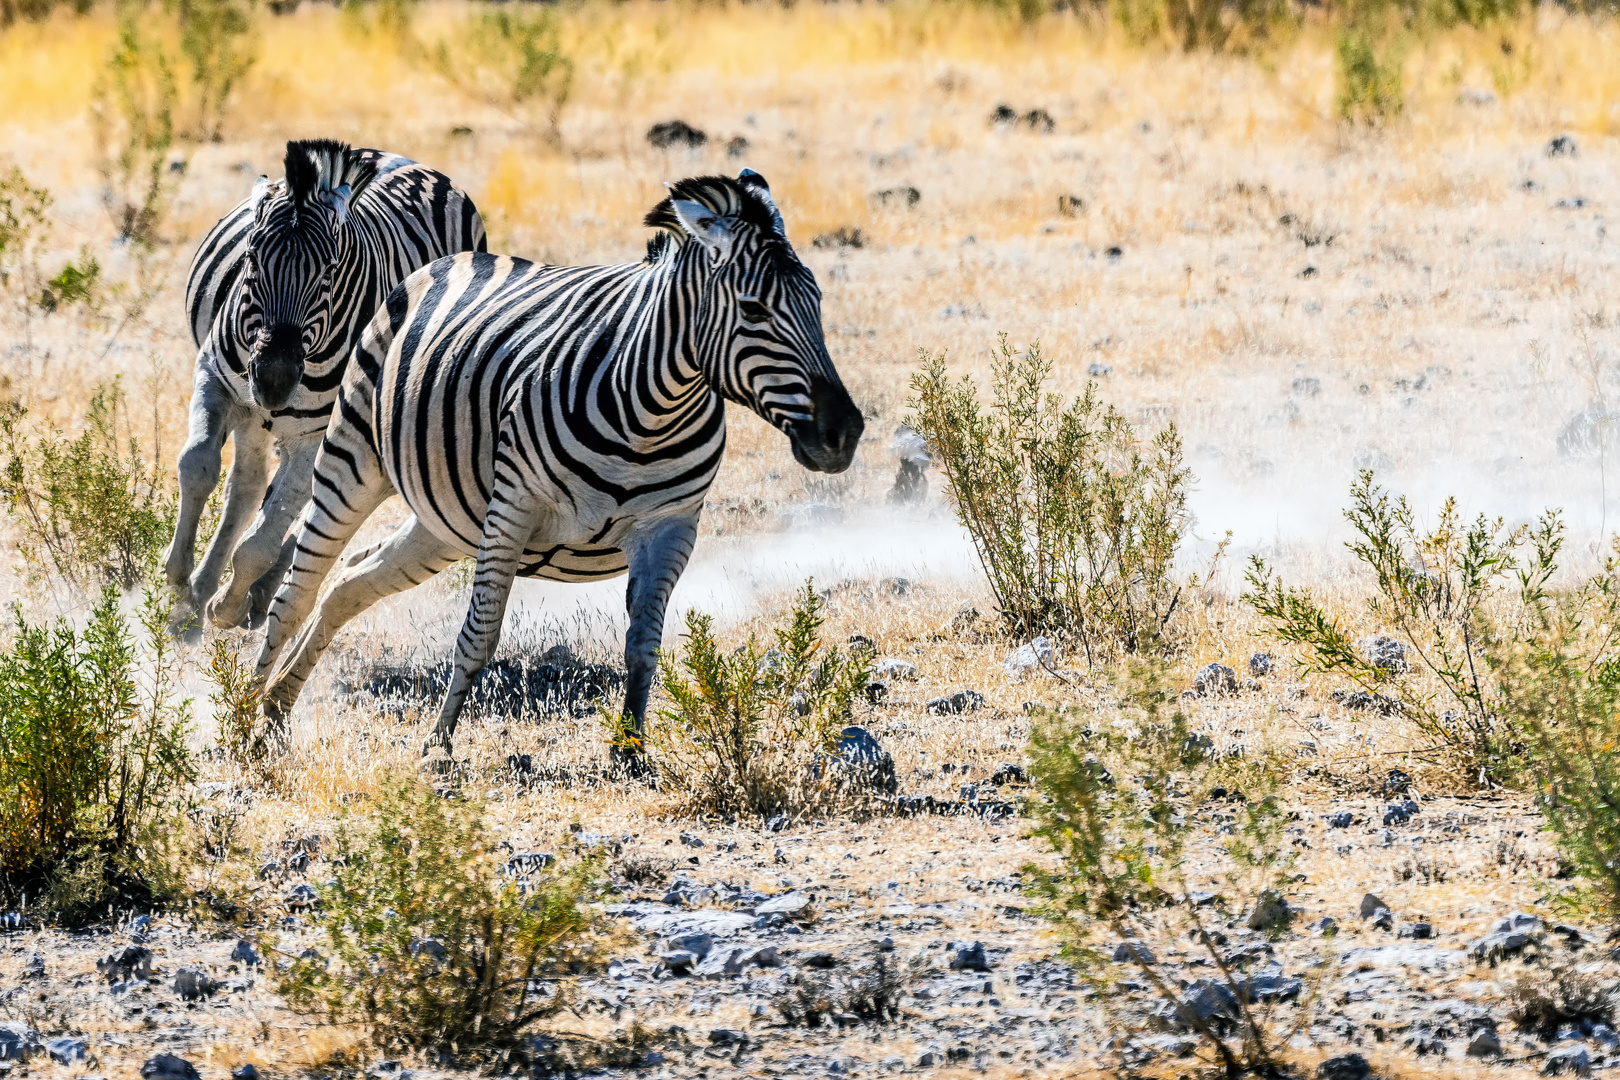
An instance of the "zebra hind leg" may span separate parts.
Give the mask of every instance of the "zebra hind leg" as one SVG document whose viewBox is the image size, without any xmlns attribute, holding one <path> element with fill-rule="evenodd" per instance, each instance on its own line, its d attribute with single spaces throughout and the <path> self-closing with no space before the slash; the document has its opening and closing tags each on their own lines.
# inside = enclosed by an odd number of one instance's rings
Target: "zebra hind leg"
<svg viewBox="0 0 1620 1080">
<path fill-rule="evenodd" d="M 394 490 L 371 448 L 341 429 L 328 435 L 315 462 L 313 497 L 299 522 L 291 567 L 276 594 L 265 621 L 265 637 L 256 663 L 255 678 L 265 688 L 264 711 L 273 728 L 279 730 L 297 695 L 299 685 L 267 685 L 267 681 L 287 643 L 299 632 L 315 605 L 319 589 L 346 546 L 370 515 Z"/>
<path fill-rule="evenodd" d="M 341 627 L 380 600 L 424 582 L 460 558 L 462 553 L 438 539 L 413 516 L 385 541 L 353 556 L 278 664 L 267 687 L 267 697 L 292 703 Z"/>
</svg>

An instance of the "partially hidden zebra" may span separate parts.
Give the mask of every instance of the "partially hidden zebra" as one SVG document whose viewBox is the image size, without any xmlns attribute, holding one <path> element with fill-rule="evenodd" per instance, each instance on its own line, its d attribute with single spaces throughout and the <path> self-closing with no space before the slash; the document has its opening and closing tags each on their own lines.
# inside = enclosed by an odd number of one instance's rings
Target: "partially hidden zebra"
<svg viewBox="0 0 1620 1080">
<path fill-rule="evenodd" d="M 261 620 L 291 558 L 290 528 L 309 499 L 314 459 L 354 343 L 391 290 L 412 271 L 448 254 L 486 249 L 483 221 L 471 200 L 447 176 L 402 156 L 322 139 L 287 142 L 282 180 L 260 176 L 250 197 L 219 221 L 204 239 L 189 270 L 185 304 L 197 350 L 187 441 L 178 459 L 180 502 L 174 538 L 165 556 L 166 580 L 175 593 L 174 629 L 194 625 L 200 606 L 212 624 L 224 628 Z M 194 558 L 199 523 L 220 475 L 223 443 L 233 438 L 233 458 L 218 526 L 199 566 Z M 270 481 L 272 448 L 280 464 Z M 229 563 L 230 581 L 218 588 Z"/>
<path fill-rule="evenodd" d="M 322 653 L 342 625 L 379 599 L 418 584 L 461 558 L 477 556 L 472 598 L 455 647 L 453 678 L 428 747 L 448 752 L 468 688 L 496 646 L 513 581 L 518 575 L 581 583 L 628 572 L 624 762 L 636 768 L 668 598 L 694 547 L 702 504 L 722 459 L 727 401 L 749 408 L 787 435 L 794 457 L 809 470 L 838 473 L 850 466 L 865 424 L 826 352 L 815 276 L 796 256 L 764 177 L 747 169 L 739 176 L 679 180 L 644 222 L 657 230 L 643 263 L 611 266 L 552 266 L 479 253 L 442 259 L 406 278 L 360 337 L 340 392 L 338 412 L 318 454 L 314 498 L 300 523 L 293 565 L 272 604 L 257 668 L 269 723 L 277 731 Z M 317 608 L 316 592 L 355 532 L 382 501 L 397 491 L 413 514 L 389 539 L 353 555 Z"/>
</svg>

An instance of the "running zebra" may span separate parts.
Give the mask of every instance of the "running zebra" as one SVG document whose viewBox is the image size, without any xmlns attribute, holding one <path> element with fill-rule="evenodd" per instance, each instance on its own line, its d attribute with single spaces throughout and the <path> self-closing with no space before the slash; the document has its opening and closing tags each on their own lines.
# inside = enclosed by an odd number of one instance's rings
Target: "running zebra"
<svg viewBox="0 0 1620 1080">
<path fill-rule="evenodd" d="M 250 197 L 217 223 L 203 241 L 189 271 L 186 301 L 192 336 L 198 348 L 187 442 L 179 457 L 180 504 L 174 539 L 166 554 L 166 579 L 176 595 L 174 629 L 192 625 L 201 604 L 209 621 L 222 628 L 260 621 L 293 555 L 287 532 L 309 499 L 313 465 L 353 344 L 390 291 L 412 271 L 446 254 L 486 250 L 483 223 L 473 203 L 448 177 L 401 156 L 327 140 L 289 141 L 282 181 L 259 177 Z M 218 527 L 199 566 L 193 566 L 200 517 L 219 477 L 225 437 L 234 438 L 234 455 Z M 272 446 L 279 463 L 273 483 L 268 477 Z M 229 561 L 231 581 L 215 595 Z"/>
<path fill-rule="evenodd" d="M 420 583 L 463 557 L 477 557 L 472 600 L 455 648 L 455 672 L 428 748 L 448 752 L 466 694 L 497 643 L 512 583 L 517 574 L 578 583 L 628 573 L 625 720 L 636 762 L 668 597 L 694 546 L 702 503 L 723 457 L 726 401 L 748 407 L 786 434 L 796 460 L 811 470 L 836 473 L 849 467 L 865 424 L 826 353 L 815 277 L 795 254 L 764 178 L 748 169 L 739 176 L 682 179 L 645 219 L 657 233 L 639 264 L 586 267 L 541 265 L 510 257 L 471 253 L 442 259 L 406 278 L 362 334 L 339 394 L 339 410 L 316 458 L 314 498 L 300 523 L 294 562 L 271 607 L 256 672 L 266 689 L 265 713 L 277 729 L 338 628 L 378 600 Z M 383 500 L 398 492 L 414 514 L 389 539 L 352 556 L 317 608 L 316 592 L 350 539 Z"/>
</svg>

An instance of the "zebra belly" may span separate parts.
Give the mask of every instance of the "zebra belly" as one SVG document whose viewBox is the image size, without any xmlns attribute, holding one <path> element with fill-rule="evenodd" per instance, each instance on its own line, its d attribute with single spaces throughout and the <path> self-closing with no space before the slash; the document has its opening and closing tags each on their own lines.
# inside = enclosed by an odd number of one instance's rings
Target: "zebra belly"
<svg viewBox="0 0 1620 1080">
<path fill-rule="evenodd" d="M 564 582 L 579 583 L 607 579 L 624 574 L 627 570 L 627 561 L 623 551 L 619 548 L 577 545 L 558 545 L 550 548 L 526 550 L 519 571 L 519 576 Z"/>
</svg>

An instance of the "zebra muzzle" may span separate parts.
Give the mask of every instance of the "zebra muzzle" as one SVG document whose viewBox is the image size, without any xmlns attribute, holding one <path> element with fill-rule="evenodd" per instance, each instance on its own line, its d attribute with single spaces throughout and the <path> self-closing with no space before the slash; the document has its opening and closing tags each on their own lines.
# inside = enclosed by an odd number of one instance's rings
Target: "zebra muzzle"
<svg viewBox="0 0 1620 1080">
<path fill-rule="evenodd" d="M 304 369 L 304 359 L 300 327 L 277 327 L 263 335 L 249 362 L 249 383 L 254 402 L 263 409 L 272 410 L 285 406 L 299 385 Z"/>
<path fill-rule="evenodd" d="M 844 388 L 833 382 L 815 382 L 811 387 L 812 418 L 796 423 L 788 431 L 792 454 L 800 464 L 811 471 L 837 473 L 845 471 L 852 462 L 864 428 L 864 418 Z"/>
</svg>

